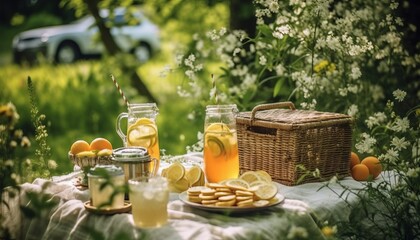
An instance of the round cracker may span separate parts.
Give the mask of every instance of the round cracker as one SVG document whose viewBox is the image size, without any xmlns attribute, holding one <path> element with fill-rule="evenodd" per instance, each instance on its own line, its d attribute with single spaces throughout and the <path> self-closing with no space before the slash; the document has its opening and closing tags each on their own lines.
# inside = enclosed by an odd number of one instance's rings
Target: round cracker
<svg viewBox="0 0 420 240">
<path fill-rule="evenodd" d="M 215 204 L 216 206 L 223 207 L 227 207 L 235 205 L 236 201 L 236 199 L 233 199 L 229 201 L 220 201 Z"/>
<path fill-rule="evenodd" d="M 253 196 L 236 196 L 237 201 L 243 201 L 251 199 L 253 199 Z"/>
<path fill-rule="evenodd" d="M 203 200 L 200 202 L 204 205 L 214 204 L 218 202 L 218 200 L 217 199 L 214 199 L 210 200 Z"/>
<path fill-rule="evenodd" d="M 237 206 L 242 207 L 251 206 L 253 204 L 253 200 L 251 199 L 247 199 L 249 200 L 239 201 L 237 202 Z"/>
<path fill-rule="evenodd" d="M 195 187 L 190 187 L 187 191 L 188 194 L 195 195 L 199 195 L 201 192 L 201 190 L 206 189 L 207 189 L 206 187 L 202 186 L 193 186 Z"/>
<path fill-rule="evenodd" d="M 253 196 L 254 194 L 255 193 L 248 191 L 239 190 L 235 191 L 235 194 L 238 196 Z"/>
<path fill-rule="evenodd" d="M 198 197 L 203 200 L 211 200 L 216 199 L 218 198 L 213 195 L 206 195 L 200 194 Z"/>
<path fill-rule="evenodd" d="M 210 188 L 206 188 L 206 189 L 201 190 L 201 195 L 207 196 L 211 196 L 215 194 L 216 190 Z"/>
<path fill-rule="evenodd" d="M 220 201 L 230 201 L 236 199 L 236 196 L 234 195 L 225 195 L 227 196 L 222 196 L 217 199 Z"/>
<path fill-rule="evenodd" d="M 188 196 L 188 201 L 196 203 L 201 203 L 202 199 L 197 196 Z"/>
</svg>

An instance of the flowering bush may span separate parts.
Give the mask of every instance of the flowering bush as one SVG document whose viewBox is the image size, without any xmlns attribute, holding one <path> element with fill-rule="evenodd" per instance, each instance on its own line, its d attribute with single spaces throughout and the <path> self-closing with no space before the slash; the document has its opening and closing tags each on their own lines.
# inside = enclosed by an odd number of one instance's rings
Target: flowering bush
<svg viewBox="0 0 420 240">
<path fill-rule="evenodd" d="M 411 25 L 406 26 L 401 18 L 395 15 L 398 8 L 406 8 L 408 3 L 401 6 L 395 1 L 382 1 L 375 3 L 357 0 L 336 3 L 329 0 L 307 1 L 294 0 L 290 1 L 255 0 L 258 35 L 254 38 L 249 38 L 244 31 L 238 30 L 228 31 L 224 28 L 210 31 L 204 36 L 194 36 L 193 49 L 189 49 L 190 53 L 177 56 L 177 63 L 189 80 L 189 84 L 179 90 L 185 96 L 207 98 L 212 85 L 206 72 L 215 70 L 205 64 L 217 61 L 220 65 L 218 87 L 220 101 L 237 103 L 241 109 L 250 108 L 261 102 L 293 100 L 303 108 L 343 112 L 355 117 L 364 119 L 387 99 L 397 87 L 403 87 L 408 92 L 411 88 L 409 103 L 414 105 L 419 84 L 412 80 L 418 77 L 417 67 L 420 59 L 418 54 L 411 55 L 402 44 L 404 34 L 399 29 L 415 30 L 415 26 Z"/>
<path fill-rule="evenodd" d="M 307 1 L 293 0 L 287 1 L 255 0 L 257 27 L 257 35 L 251 38 L 242 30 L 229 31 L 224 28 L 210 31 L 204 36 L 194 35 L 193 49 L 188 49 L 189 53 L 177 56 L 178 68 L 183 70 L 189 83 L 178 89 L 182 96 L 199 98 L 201 104 L 207 104 L 216 90 L 209 78 L 211 72 L 220 76 L 217 80 L 218 101 L 236 103 L 241 110 L 253 108 L 257 103 L 291 100 L 301 108 L 346 113 L 355 118 L 354 137 L 356 150 L 362 155 L 377 155 L 386 170 L 391 170 L 392 176 L 379 185 L 369 180 L 360 192 L 354 192 L 361 200 L 361 206 L 351 206 L 353 210 L 351 217 L 363 215 L 366 221 L 342 224 L 337 227 L 339 236 L 373 239 L 412 239 L 420 233 L 418 213 L 420 209 L 419 200 L 420 173 L 419 110 L 418 99 L 420 95 L 418 66 L 420 59 L 419 51 L 412 53 L 403 45 L 405 33 L 416 32 L 416 26 L 406 23 L 397 15 L 399 10 L 410 7 L 408 2 L 386 1 L 364 1 L 360 0 L 344 1 L 320 0 Z M 200 147 L 199 143 L 190 149 L 196 150 Z M 375 231 L 370 230 L 372 226 L 378 227 Z M 220 71 L 215 70 L 215 65 L 219 66 Z M 387 103 L 386 99 L 396 99 Z"/>
</svg>

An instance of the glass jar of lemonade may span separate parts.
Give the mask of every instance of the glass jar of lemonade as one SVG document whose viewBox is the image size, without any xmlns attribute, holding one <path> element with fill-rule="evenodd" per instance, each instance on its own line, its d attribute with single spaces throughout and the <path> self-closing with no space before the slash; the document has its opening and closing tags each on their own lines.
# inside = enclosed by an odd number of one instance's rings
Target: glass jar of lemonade
<svg viewBox="0 0 420 240">
<path fill-rule="evenodd" d="M 231 178 L 237 178 L 239 174 L 239 165 L 238 148 L 236 126 L 236 114 L 239 113 L 235 104 L 231 104 L 229 105 L 210 105 L 206 107 L 206 111 L 204 131 L 204 170 L 208 182 L 219 182 L 219 181 Z"/>
<path fill-rule="evenodd" d="M 158 131 L 156 123 L 156 118 L 158 113 L 158 109 L 155 103 L 141 103 L 139 104 L 129 104 L 128 108 L 128 112 L 120 113 L 117 119 L 116 126 L 116 130 L 118 134 L 122 139 L 124 143 L 125 147 L 135 146 L 136 147 L 142 147 L 146 148 L 148 152 L 151 157 L 157 159 L 155 167 L 153 161 L 150 165 L 150 171 L 157 170 L 159 169 L 160 155 L 159 142 L 158 135 Z M 121 121 L 123 118 L 127 118 L 127 135 L 121 129 Z"/>
</svg>

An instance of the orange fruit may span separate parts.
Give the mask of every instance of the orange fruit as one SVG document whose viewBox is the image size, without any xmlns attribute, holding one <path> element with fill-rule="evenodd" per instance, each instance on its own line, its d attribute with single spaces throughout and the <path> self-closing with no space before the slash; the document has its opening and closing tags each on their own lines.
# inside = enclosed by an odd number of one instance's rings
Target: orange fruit
<svg viewBox="0 0 420 240">
<path fill-rule="evenodd" d="M 113 150 L 112 145 L 107 139 L 103 138 L 95 138 L 90 144 L 90 150 L 95 150 L 99 151 L 100 150 L 106 149 Z"/>
<path fill-rule="evenodd" d="M 358 153 L 352 152 L 351 151 L 350 165 L 350 169 L 352 169 L 355 165 L 360 163 L 360 159 L 358 155 L 356 154 Z"/>
<path fill-rule="evenodd" d="M 356 164 L 352 169 L 351 171 L 353 179 L 359 181 L 365 181 L 368 179 L 369 175 L 369 169 L 366 165 L 362 164 Z"/>
<path fill-rule="evenodd" d="M 376 179 L 378 177 L 382 170 L 382 166 L 378 158 L 377 158 L 373 156 L 371 156 L 364 158 L 361 162 L 361 164 L 363 164 L 367 166 L 369 170 L 369 172 L 373 177 L 373 179 Z"/>
<path fill-rule="evenodd" d="M 83 140 L 76 140 L 72 145 L 70 149 L 70 153 L 74 154 L 74 155 L 84 151 L 89 151 L 90 149 L 89 143 Z"/>
</svg>

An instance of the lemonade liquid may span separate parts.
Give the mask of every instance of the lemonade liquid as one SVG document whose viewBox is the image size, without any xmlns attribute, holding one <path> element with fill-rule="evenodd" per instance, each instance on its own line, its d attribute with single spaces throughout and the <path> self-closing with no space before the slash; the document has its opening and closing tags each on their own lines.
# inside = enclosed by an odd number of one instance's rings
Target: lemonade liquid
<svg viewBox="0 0 420 240">
<path fill-rule="evenodd" d="M 134 223 L 137 227 L 144 228 L 149 228 L 160 227 L 167 223 L 168 216 L 167 205 L 169 198 L 169 191 L 166 184 L 165 187 L 157 186 L 153 186 L 153 184 L 142 183 L 134 185 L 130 183 L 132 181 L 129 181 L 130 187 L 129 199 L 132 204 L 132 212 Z"/>
<path fill-rule="evenodd" d="M 205 141 L 204 148 L 205 174 L 208 182 L 218 182 L 226 179 L 233 178 L 237 178 L 239 174 L 239 169 L 238 146 L 237 141 L 236 130 L 229 130 L 229 132 L 221 132 L 209 131 L 205 132 L 204 141 Z"/>
</svg>

